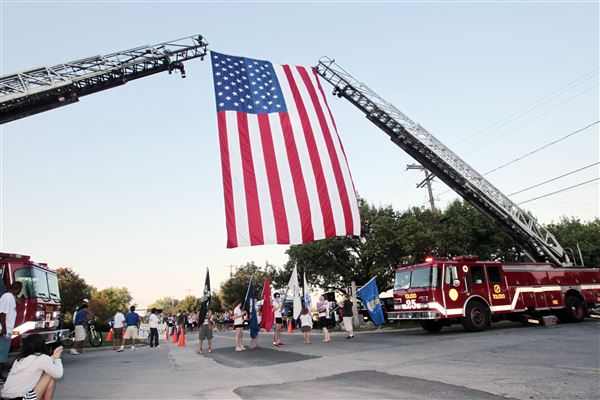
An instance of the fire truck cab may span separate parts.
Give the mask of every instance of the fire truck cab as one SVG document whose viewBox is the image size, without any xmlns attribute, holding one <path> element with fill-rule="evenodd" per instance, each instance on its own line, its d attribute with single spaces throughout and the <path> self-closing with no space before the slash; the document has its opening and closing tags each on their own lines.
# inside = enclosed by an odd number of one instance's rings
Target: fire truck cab
<svg viewBox="0 0 600 400">
<path fill-rule="evenodd" d="M 481 331 L 490 326 L 492 322 L 504 319 L 521 321 L 526 316 L 538 317 L 547 314 L 557 314 L 562 321 L 577 322 L 584 320 L 588 310 L 600 306 L 600 270 L 596 268 L 559 268 L 547 263 L 503 263 L 495 261 L 479 261 L 477 256 L 462 256 L 447 260 L 435 260 L 429 257 L 425 263 L 397 268 L 395 273 L 394 300 L 394 311 L 388 314 L 390 320 L 418 320 L 425 331 L 436 332 L 454 323 L 461 323 L 466 331 Z"/>
<path fill-rule="evenodd" d="M 60 305 L 60 293 L 56 273 L 45 264 L 32 262 L 29 256 L 5 253 L 0 253 L 0 295 L 4 294 L 13 282 L 20 281 L 23 286 L 22 291 L 17 296 L 17 315 L 13 332 L 11 347 L 20 347 L 23 335 L 38 333 L 45 337 L 47 344 L 53 347 L 59 345 L 61 341 L 67 338 L 69 333 L 68 329 L 60 329 L 61 312 Z"/>
</svg>

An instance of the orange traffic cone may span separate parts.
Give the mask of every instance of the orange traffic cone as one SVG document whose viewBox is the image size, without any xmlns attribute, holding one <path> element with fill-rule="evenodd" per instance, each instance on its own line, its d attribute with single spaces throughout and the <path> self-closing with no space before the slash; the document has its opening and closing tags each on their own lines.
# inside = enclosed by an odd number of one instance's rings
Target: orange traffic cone
<svg viewBox="0 0 600 400">
<path fill-rule="evenodd" d="M 293 333 L 293 322 L 292 320 L 288 320 L 288 329 L 287 333 L 289 334 Z"/>
<path fill-rule="evenodd" d="M 178 335 L 177 330 L 174 330 L 173 338 L 172 343 L 178 343 Z"/>
<path fill-rule="evenodd" d="M 183 330 L 182 330 L 180 334 L 179 339 L 178 347 L 184 347 L 185 345 L 185 334 Z"/>
<path fill-rule="evenodd" d="M 108 333 L 105 340 L 108 342 L 112 341 L 113 339 L 113 332 L 112 328 L 111 328 Z"/>
<path fill-rule="evenodd" d="M 165 331 L 165 338 L 168 342 L 169 338 L 169 327 L 167 327 L 167 329 Z"/>
</svg>

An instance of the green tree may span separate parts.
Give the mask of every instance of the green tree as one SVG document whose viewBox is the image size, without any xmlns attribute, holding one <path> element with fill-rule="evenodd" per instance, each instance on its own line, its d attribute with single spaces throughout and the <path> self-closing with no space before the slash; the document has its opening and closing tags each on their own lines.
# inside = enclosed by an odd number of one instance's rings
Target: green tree
<svg viewBox="0 0 600 400">
<path fill-rule="evenodd" d="M 198 311 L 200 307 L 200 299 L 195 297 L 196 296 L 188 295 L 179 302 L 176 309 L 181 310 L 190 313 L 194 313 Z"/>
<path fill-rule="evenodd" d="M 70 268 L 57 268 L 56 272 L 57 274 L 61 299 L 61 308 L 66 320 L 72 320 L 74 311 L 81 303 L 84 298 L 90 298 L 94 288 L 86 283 L 86 281 Z"/>
<path fill-rule="evenodd" d="M 250 279 L 253 278 L 253 285 L 255 292 L 255 297 L 257 298 L 261 296 L 265 277 L 270 274 L 276 274 L 278 273 L 274 266 L 267 263 L 264 268 L 257 266 L 253 261 L 238 268 L 233 276 L 222 284 L 220 288 L 220 299 L 222 302 L 224 308 L 231 309 L 236 300 L 243 301 L 247 291 Z"/>
<path fill-rule="evenodd" d="M 582 222 L 578 219 L 573 217 L 570 218 L 564 217 L 557 223 L 551 224 L 547 227 L 556 237 L 563 247 L 569 248 L 573 250 L 577 264 L 581 264 L 577 248 L 578 244 L 582 254 L 585 267 L 600 267 L 600 219 L 596 218 L 595 220 L 587 222 Z M 567 254 L 571 255 L 570 250 Z"/>
<path fill-rule="evenodd" d="M 149 305 L 148 306 L 149 309 L 153 308 L 162 309 L 164 313 L 169 314 L 173 314 L 177 311 L 177 307 L 180 301 L 172 297 L 164 297 L 159 299 L 158 299 Z"/>
<path fill-rule="evenodd" d="M 380 290 L 387 290 L 393 286 L 395 269 L 400 265 L 408 265 L 420 262 L 430 255 L 449 257 L 465 254 L 477 254 L 483 259 L 519 260 L 519 252 L 514 242 L 507 236 L 490 220 L 472 207 L 459 201 L 452 203 L 447 209 L 434 214 L 429 210 L 418 208 L 412 208 L 400 213 L 389 207 L 374 207 L 361 198 L 359 203 L 362 227 L 361 237 L 336 237 L 300 245 L 291 246 L 287 252 L 289 259 L 282 272 L 278 283 L 283 285 L 294 265 L 298 267 L 299 273 L 305 272 L 309 282 L 328 290 L 338 290 L 344 292 L 353 280 L 360 285 L 375 276 Z"/>
<path fill-rule="evenodd" d="M 208 308 L 214 313 L 219 313 L 224 311 L 223 305 L 220 294 L 215 291 L 214 290 L 211 294 L 211 300 Z"/>
<path fill-rule="evenodd" d="M 122 288 L 110 287 L 93 293 L 90 303 L 90 307 L 91 309 L 101 322 L 106 322 L 119 310 L 126 312 L 128 309 L 132 300 L 132 297 L 127 288 L 123 287 Z"/>
</svg>

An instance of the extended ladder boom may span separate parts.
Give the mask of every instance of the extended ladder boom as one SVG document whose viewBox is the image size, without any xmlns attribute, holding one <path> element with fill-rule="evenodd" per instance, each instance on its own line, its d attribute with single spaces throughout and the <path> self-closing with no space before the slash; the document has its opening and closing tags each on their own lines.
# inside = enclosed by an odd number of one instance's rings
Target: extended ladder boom
<svg viewBox="0 0 600 400">
<path fill-rule="evenodd" d="M 107 55 L 101 55 L 54 66 L 35 69 L 1 77 L 0 82 L 0 124 L 76 102 L 80 97 L 124 84 L 128 81 L 164 71 L 178 71 L 185 77 L 183 61 L 206 56 L 208 44 L 200 34 L 151 46 L 144 46 Z"/>
<path fill-rule="evenodd" d="M 389 135 L 391 140 L 438 177 L 467 201 L 497 223 L 508 235 L 512 237 L 532 261 L 551 262 L 558 266 L 572 266 L 569 257 L 553 235 L 531 216 L 520 208 L 476 171 L 432 135 L 364 84 L 355 79 L 332 60 L 324 57 L 318 62 L 317 71 L 324 79 L 334 86 L 334 95 L 345 98 L 366 114 L 367 118 Z"/>
</svg>

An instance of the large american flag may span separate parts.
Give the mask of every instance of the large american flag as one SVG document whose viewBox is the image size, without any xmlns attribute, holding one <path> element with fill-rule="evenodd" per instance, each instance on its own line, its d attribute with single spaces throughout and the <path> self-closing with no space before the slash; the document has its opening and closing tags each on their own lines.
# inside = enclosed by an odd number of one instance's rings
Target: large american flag
<svg viewBox="0 0 600 400">
<path fill-rule="evenodd" d="M 360 220 L 356 195 L 343 147 L 316 72 L 314 68 L 273 64 L 267 61 L 234 56 L 211 52 L 222 165 L 228 248 L 266 244 L 297 244 L 340 235 L 360 235 Z"/>
</svg>

